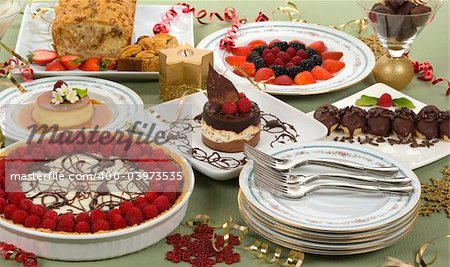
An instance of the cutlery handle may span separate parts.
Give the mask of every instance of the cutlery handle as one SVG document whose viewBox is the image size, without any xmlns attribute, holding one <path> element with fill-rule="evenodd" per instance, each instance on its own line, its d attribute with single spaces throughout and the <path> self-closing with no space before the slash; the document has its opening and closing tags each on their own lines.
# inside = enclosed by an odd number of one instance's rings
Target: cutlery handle
<svg viewBox="0 0 450 267">
<path fill-rule="evenodd" d="M 328 188 L 338 189 L 357 190 L 375 192 L 379 192 L 392 193 L 397 194 L 408 195 L 412 193 L 414 189 L 412 186 L 403 186 L 395 187 L 377 186 L 366 185 L 356 184 L 334 183 L 325 183 L 321 184 L 318 184 L 314 189 L 314 191 L 319 189 Z"/>
<path fill-rule="evenodd" d="M 365 173 L 373 173 L 377 174 L 384 173 L 387 175 L 393 175 L 399 171 L 397 167 L 390 166 L 384 167 L 374 167 L 364 166 L 360 164 L 348 161 L 335 159 L 325 158 L 320 158 L 314 159 L 307 160 L 307 164 L 314 164 L 324 166 L 333 167 L 341 169 L 348 170 L 357 171 Z"/>
<path fill-rule="evenodd" d="M 390 178 L 383 178 L 385 177 L 380 178 L 369 176 L 360 175 L 356 175 L 340 173 L 326 173 L 328 174 L 323 174 L 313 175 L 318 178 L 322 178 L 341 179 L 355 181 L 367 182 L 378 183 L 384 183 L 401 184 L 411 183 L 411 178 L 406 177 Z"/>
</svg>

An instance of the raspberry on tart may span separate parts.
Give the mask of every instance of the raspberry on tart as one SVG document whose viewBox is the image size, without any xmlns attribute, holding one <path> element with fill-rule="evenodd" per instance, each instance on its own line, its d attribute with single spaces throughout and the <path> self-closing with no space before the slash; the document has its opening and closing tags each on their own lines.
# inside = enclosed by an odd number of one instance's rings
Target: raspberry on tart
<svg viewBox="0 0 450 267">
<path fill-rule="evenodd" d="M 202 129 L 202 140 L 205 145 L 215 150 L 232 153 L 244 151 L 243 150 L 246 143 L 252 146 L 257 146 L 260 138 L 261 125 L 260 121 L 261 119 L 260 110 L 257 104 L 248 99 L 243 93 L 240 94 L 232 83 L 223 76 L 218 73 L 210 66 L 207 83 L 208 102 L 204 105 L 203 109 L 201 125 Z"/>
</svg>

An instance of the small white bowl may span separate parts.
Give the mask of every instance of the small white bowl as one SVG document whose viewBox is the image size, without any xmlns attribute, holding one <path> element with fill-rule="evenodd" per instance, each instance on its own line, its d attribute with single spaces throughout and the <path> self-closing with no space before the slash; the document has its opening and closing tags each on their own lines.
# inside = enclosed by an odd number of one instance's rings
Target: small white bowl
<svg viewBox="0 0 450 267">
<path fill-rule="evenodd" d="M 0 240 L 17 245 L 22 249 L 34 253 L 39 257 L 56 260 L 73 261 L 86 261 L 107 259 L 132 253 L 141 250 L 158 242 L 174 230 L 182 221 L 185 215 L 188 205 L 188 201 L 194 186 L 194 174 L 190 165 L 179 153 L 172 149 L 165 147 L 163 148 L 181 165 L 183 172 L 183 192 L 181 196 L 174 205 L 167 211 L 158 217 L 136 226 L 128 227 L 123 229 L 101 233 L 89 234 L 78 234 L 68 233 L 68 234 L 44 232 L 14 224 L 0 217 Z M 9 146 L 0 151 L 0 155 L 5 155 L 11 150 L 24 145 L 25 142 L 21 141 Z"/>
</svg>

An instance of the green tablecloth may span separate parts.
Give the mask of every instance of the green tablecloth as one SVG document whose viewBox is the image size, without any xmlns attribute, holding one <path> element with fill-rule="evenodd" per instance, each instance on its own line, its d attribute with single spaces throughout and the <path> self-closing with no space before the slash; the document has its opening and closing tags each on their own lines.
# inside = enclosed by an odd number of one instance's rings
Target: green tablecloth
<svg viewBox="0 0 450 267">
<path fill-rule="evenodd" d="M 436 214 L 429 217 L 419 218 L 417 226 L 409 236 L 394 246 L 375 252 L 353 256 L 337 257 L 306 255 L 304 266 L 380 266 L 386 256 L 392 256 L 412 262 L 417 249 L 423 241 L 448 234 L 450 229 L 449 219 L 443 214 Z M 217 223 L 223 222 L 230 213 L 236 221 L 243 223 L 237 208 L 237 201 L 238 183 L 237 179 L 223 182 L 216 181 L 196 171 L 196 185 L 190 201 L 186 219 L 198 213 L 210 214 Z M 449 64 L 450 60 L 449 50 L 449 2 L 445 1 L 444 5 L 433 23 L 425 29 L 413 46 L 410 57 L 420 61 L 429 60 L 433 65 L 436 75 L 450 78 Z M 326 25 L 338 25 L 364 16 L 355 1 L 296 1 L 300 6 L 303 18 L 310 22 Z M 172 264 L 165 260 L 165 252 L 172 248 L 163 241 L 136 253 L 118 258 L 103 261 L 80 263 L 62 262 L 39 259 L 39 266 L 92 266 L 96 267 L 131 266 L 168 266 Z M 284 4 L 284 1 L 188 1 L 198 9 L 202 8 L 220 11 L 227 7 L 235 7 L 239 16 L 245 16 L 251 21 L 260 10 L 271 16 L 273 8 Z M 374 80 L 370 77 L 357 85 L 345 90 L 333 93 L 315 96 L 281 97 L 280 99 L 305 112 L 309 112 L 321 104 L 327 102 L 333 102 L 355 93 L 373 84 Z M 436 86 L 414 79 L 410 86 L 403 92 L 425 103 L 434 104 L 442 109 L 449 109 L 449 97 L 445 96 L 445 85 Z M 147 104 L 160 102 L 158 95 L 158 81 L 149 82 L 125 82 L 124 84 L 137 92 Z M 449 162 L 450 156 L 414 171 L 423 182 L 428 181 L 432 177 L 441 177 L 440 170 Z M 196 43 L 209 34 L 228 25 L 224 23 L 215 22 L 205 26 L 195 23 L 195 39 Z M 22 16 L 18 16 L 2 40 L 11 47 L 15 46 L 17 35 L 20 25 Z M 241 262 L 235 266 L 259 266 L 265 263 L 260 260 L 255 260 L 251 253 L 241 251 Z M 450 266 L 449 248 L 440 251 L 446 251 L 435 266 Z M 13 262 L 6 262 L 0 259 L 0 266 L 20 266 Z M 173 1 L 146 1 L 152 4 L 173 4 Z M 176 231 L 187 232 L 191 231 L 181 225 Z M 2 51 L 1 58 L 6 60 L 6 55 Z M 279 14 L 278 19 L 287 19 Z M 179 266 L 188 266 L 185 262 Z M 252 240 L 252 233 L 248 240 Z"/>
</svg>

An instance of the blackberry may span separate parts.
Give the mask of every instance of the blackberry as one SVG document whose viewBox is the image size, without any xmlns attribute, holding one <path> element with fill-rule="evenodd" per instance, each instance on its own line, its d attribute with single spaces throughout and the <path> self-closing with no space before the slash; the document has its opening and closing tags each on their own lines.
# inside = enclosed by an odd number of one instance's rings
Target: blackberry
<svg viewBox="0 0 450 267">
<path fill-rule="evenodd" d="M 256 52 L 260 54 L 258 55 L 261 55 L 263 50 L 268 47 L 264 45 L 260 45 L 262 46 L 258 46 L 253 49 L 252 52 Z"/>
<path fill-rule="evenodd" d="M 280 48 L 281 51 L 285 51 L 287 50 L 289 46 L 287 42 L 281 41 L 277 41 L 279 42 L 275 42 L 271 47 L 276 47 Z"/>
<path fill-rule="evenodd" d="M 295 41 L 294 41 L 290 43 L 289 46 L 297 50 L 297 51 L 300 50 L 304 50 L 306 49 L 305 45 L 299 42 Z"/>
<path fill-rule="evenodd" d="M 300 66 L 292 66 L 288 68 L 287 69 L 287 75 L 291 77 L 293 79 L 295 79 L 295 76 L 299 73 L 303 71 L 303 68 Z"/>
<path fill-rule="evenodd" d="M 263 58 L 259 57 L 257 58 L 253 61 L 253 62 L 257 71 L 259 69 L 261 68 L 264 68 L 265 66 L 265 62 Z"/>
<path fill-rule="evenodd" d="M 254 51 L 250 53 L 248 57 L 247 55 L 246 61 L 250 62 L 254 62 L 256 59 L 261 58 L 261 55 L 257 52 Z"/>
<path fill-rule="evenodd" d="M 272 65 L 269 67 L 273 70 L 276 77 L 286 74 L 287 72 L 286 68 L 282 66 L 276 65 Z"/>
<path fill-rule="evenodd" d="M 311 57 L 314 55 L 318 54 L 316 50 L 311 48 L 306 48 L 306 52 L 310 58 Z"/>
<path fill-rule="evenodd" d="M 314 67 L 315 65 L 312 59 L 305 59 L 300 62 L 299 66 L 303 68 L 303 70 L 307 71 L 311 71 Z"/>
<path fill-rule="evenodd" d="M 322 59 L 320 55 L 317 54 L 310 57 L 312 58 L 309 59 L 313 60 L 314 64 L 319 66 L 322 65 Z"/>
</svg>

